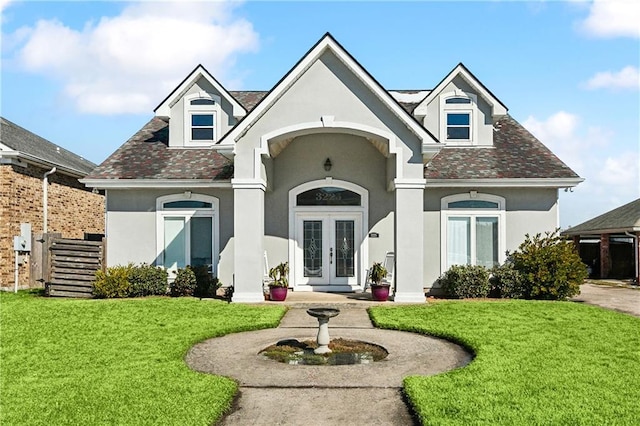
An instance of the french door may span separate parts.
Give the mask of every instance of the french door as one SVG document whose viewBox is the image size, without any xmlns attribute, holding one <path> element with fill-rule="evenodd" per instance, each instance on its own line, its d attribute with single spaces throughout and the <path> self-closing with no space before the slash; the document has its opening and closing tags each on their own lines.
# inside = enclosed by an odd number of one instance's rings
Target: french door
<svg viewBox="0 0 640 426">
<path fill-rule="evenodd" d="M 295 279 L 297 285 L 334 286 L 357 285 L 358 281 L 360 250 L 362 240 L 361 229 L 361 215 L 345 213 L 325 214 L 298 214 L 296 222 L 296 234 Z"/>
</svg>

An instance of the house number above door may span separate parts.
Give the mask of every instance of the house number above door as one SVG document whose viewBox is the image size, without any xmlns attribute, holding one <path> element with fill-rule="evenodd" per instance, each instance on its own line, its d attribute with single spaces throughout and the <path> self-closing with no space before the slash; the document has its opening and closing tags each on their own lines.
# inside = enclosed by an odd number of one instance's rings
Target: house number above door
<svg viewBox="0 0 640 426">
<path fill-rule="evenodd" d="M 361 195 L 345 189 L 336 187 L 323 187 L 309 190 L 301 193 L 297 195 L 297 206 L 361 206 Z"/>
</svg>

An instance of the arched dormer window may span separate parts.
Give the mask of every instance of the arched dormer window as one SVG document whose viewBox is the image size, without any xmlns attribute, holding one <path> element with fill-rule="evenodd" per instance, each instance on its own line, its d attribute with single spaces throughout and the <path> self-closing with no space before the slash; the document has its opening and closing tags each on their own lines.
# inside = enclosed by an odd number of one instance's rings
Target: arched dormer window
<svg viewBox="0 0 640 426">
<path fill-rule="evenodd" d="M 505 261 L 506 227 L 505 198 L 489 194 L 483 194 L 473 191 L 468 193 L 458 194 L 442 198 L 441 203 L 441 258 L 442 272 L 446 271 L 453 265 L 481 265 L 489 268 Z"/>
<path fill-rule="evenodd" d="M 440 140 L 448 144 L 452 144 L 472 145 L 477 143 L 477 125 L 478 127 L 477 99 L 476 95 L 471 94 L 458 90 L 441 95 L 440 134 Z"/>
<path fill-rule="evenodd" d="M 220 97 L 203 91 L 186 96 L 184 100 L 184 134 L 185 146 L 210 146 L 218 140 L 220 135 L 220 119 L 221 115 L 220 102 Z"/>
</svg>

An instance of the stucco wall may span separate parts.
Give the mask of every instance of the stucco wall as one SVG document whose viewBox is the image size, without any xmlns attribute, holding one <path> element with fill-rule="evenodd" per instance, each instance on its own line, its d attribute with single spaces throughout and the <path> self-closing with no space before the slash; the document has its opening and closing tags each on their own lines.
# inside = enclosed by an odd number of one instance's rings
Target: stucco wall
<svg viewBox="0 0 640 426">
<path fill-rule="evenodd" d="M 394 194 L 386 190 L 385 175 L 386 159 L 370 142 L 361 137 L 343 134 L 314 134 L 297 138 L 277 157 L 273 161 L 272 171 L 268 177 L 273 189 L 267 192 L 265 198 L 265 248 L 268 252 L 270 266 L 287 260 L 288 252 L 289 220 L 289 191 L 300 184 L 329 177 L 354 183 L 369 190 L 369 221 L 368 232 L 378 232 L 379 238 L 369 238 L 369 256 L 366 267 L 374 261 L 382 261 L 386 251 L 393 251 L 394 225 L 393 218 L 394 202 Z M 330 158 L 333 165 L 330 171 L 325 171 L 323 166 L 326 158 Z"/>
<path fill-rule="evenodd" d="M 432 287 L 435 281 L 444 271 L 441 270 L 441 217 L 440 210 L 442 198 L 450 195 L 466 193 L 473 189 L 478 191 L 478 193 L 496 195 L 505 198 L 506 206 L 505 218 L 506 250 L 513 251 L 522 243 L 527 233 L 531 235 L 555 230 L 559 226 L 558 215 L 557 190 L 544 188 L 443 188 L 429 189 L 425 190 L 424 209 L 425 243 L 425 253 L 424 257 L 425 269 L 424 287 Z"/>
<path fill-rule="evenodd" d="M 43 233 L 43 202 L 42 177 L 48 170 L 30 164 L 26 167 L 7 165 L 0 166 L 0 287 L 14 286 L 14 264 L 13 237 L 20 234 L 20 223 L 31 223 L 32 234 Z M 60 173 L 49 175 L 48 200 L 48 232 L 59 233 L 68 238 L 83 238 L 85 233 L 104 233 L 104 197 L 99 194 L 94 194 L 74 178 Z M 29 282 L 29 265 L 25 264 L 19 269 L 19 286 L 27 286 Z"/>
<path fill-rule="evenodd" d="M 233 193 L 232 189 L 186 188 L 182 190 L 170 189 L 152 189 L 108 190 L 107 195 L 107 219 L 106 232 L 108 240 L 107 251 L 107 265 L 111 266 L 130 263 L 128 262 L 155 264 L 158 257 L 156 237 L 156 198 L 163 196 L 182 193 L 188 189 L 194 194 L 201 194 L 215 197 L 219 199 L 219 242 L 220 256 L 218 268 L 218 276 L 225 286 L 231 284 L 233 276 L 233 246 L 232 242 L 234 218 L 233 211 Z"/>
<path fill-rule="evenodd" d="M 445 141 L 441 137 L 440 126 L 441 104 L 441 99 L 442 95 L 446 95 L 456 90 L 460 90 L 477 96 L 477 114 L 475 114 L 473 125 L 477 127 L 477 135 L 478 139 L 475 144 L 489 146 L 493 145 L 493 124 L 492 120 L 491 107 L 465 80 L 460 77 L 455 77 L 442 91 L 440 96 L 435 97 L 431 103 L 427 106 L 427 115 L 424 119 L 424 126 L 438 138 L 443 142 Z"/>
<path fill-rule="evenodd" d="M 404 123 L 397 117 L 349 70 L 332 53 L 325 53 L 318 61 L 314 63 L 248 131 L 238 142 L 235 163 L 235 178 L 252 178 L 254 171 L 254 149 L 260 146 L 260 138 L 264 135 L 285 127 L 305 123 L 319 123 L 322 116 L 326 115 L 333 116 L 336 122 L 347 122 L 364 124 L 396 135 L 402 144 L 405 178 L 422 178 L 422 166 L 421 143 L 414 134 L 409 131 Z M 385 171 L 384 165 L 380 170 Z"/>
<path fill-rule="evenodd" d="M 217 118 L 217 123 L 220 127 L 217 133 L 220 138 L 225 134 L 236 124 L 236 120 L 233 116 L 233 107 L 206 79 L 201 77 L 196 83 L 188 89 L 184 96 L 186 96 L 203 91 L 221 97 L 221 116 Z M 184 97 L 181 97 L 171 108 L 170 119 L 171 125 L 169 131 L 169 146 L 184 146 L 185 137 L 184 130 Z"/>
</svg>

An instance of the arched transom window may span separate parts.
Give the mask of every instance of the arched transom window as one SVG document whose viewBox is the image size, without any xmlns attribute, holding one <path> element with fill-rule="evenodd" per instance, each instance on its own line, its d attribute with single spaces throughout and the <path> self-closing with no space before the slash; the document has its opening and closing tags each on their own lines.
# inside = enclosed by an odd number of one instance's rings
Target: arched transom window
<svg viewBox="0 0 640 426">
<path fill-rule="evenodd" d="M 217 274 L 218 248 L 218 199 L 214 197 L 200 194 L 193 194 L 188 191 L 184 193 L 160 197 L 156 200 L 157 217 L 157 265 L 165 267 L 170 273 L 170 279 L 177 269 L 187 266 L 206 266 L 212 274 Z"/>
<path fill-rule="evenodd" d="M 489 268 L 505 261 L 505 202 L 504 198 L 488 194 L 482 194 L 472 191 L 470 193 L 458 194 L 442 198 L 441 203 L 442 267 L 443 273 L 453 265 L 481 265 Z"/>
</svg>

